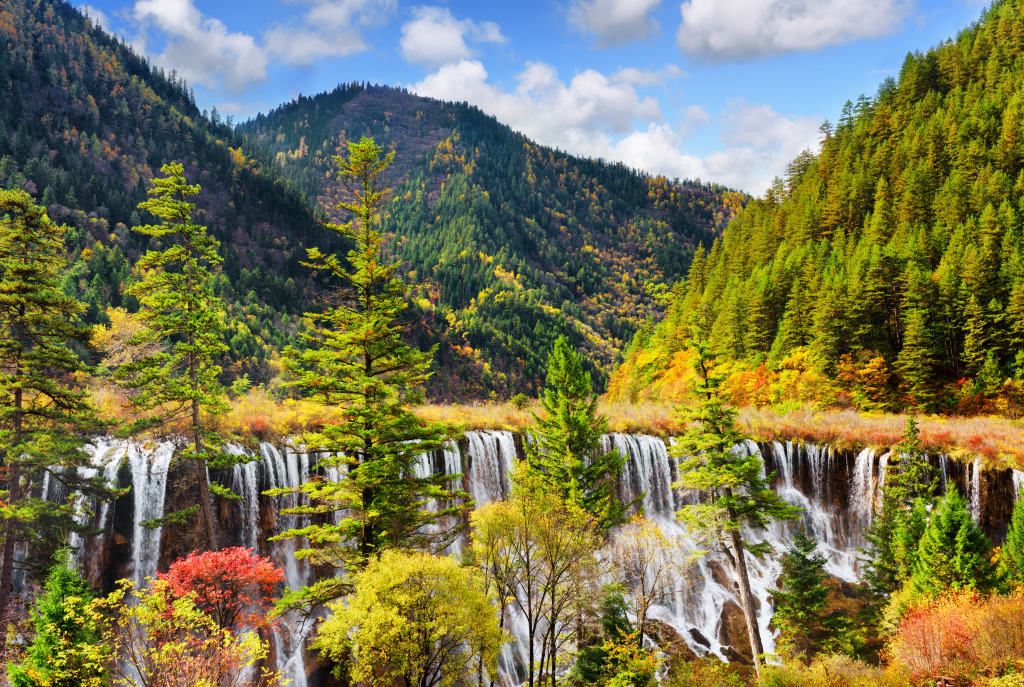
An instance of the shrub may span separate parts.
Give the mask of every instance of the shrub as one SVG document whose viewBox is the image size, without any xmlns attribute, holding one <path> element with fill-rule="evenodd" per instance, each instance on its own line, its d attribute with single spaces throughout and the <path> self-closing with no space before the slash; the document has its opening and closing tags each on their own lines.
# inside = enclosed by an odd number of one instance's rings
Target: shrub
<svg viewBox="0 0 1024 687">
<path fill-rule="evenodd" d="M 735 666 L 725 663 L 713 657 L 704 657 L 696 660 L 676 663 L 670 672 L 667 683 L 668 687 L 743 687 L 745 683 Z"/>
<path fill-rule="evenodd" d="M 766 666 L 758 685 L 764 687 L 908 687 L 910 683 L 906 674 L 899 670 L 884 670 L 844 655 L 834 654 L 817 657 L 809 666 L 803 666 L 798 663 Z"/>
</svg>

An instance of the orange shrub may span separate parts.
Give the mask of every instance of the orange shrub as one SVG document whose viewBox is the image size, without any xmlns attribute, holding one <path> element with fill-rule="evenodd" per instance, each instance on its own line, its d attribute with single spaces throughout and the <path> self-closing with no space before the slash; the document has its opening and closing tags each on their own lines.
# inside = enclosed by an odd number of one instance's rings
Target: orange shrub
<svg viewBox="0 0 1024 687">
<path fill-rule="evenodd" d="M 951 593 L 933 602 L 926 602 L 907 611 L 887 649 L 891 660 L 907 667 L 915 679 L 923 679 L 936 675 L 944 675 L 961 679 L 972 679 L 983 674 L 997 675 L 1024 658 L 1024 594 L 980 598 L 976 592 Z"/>
</svg>

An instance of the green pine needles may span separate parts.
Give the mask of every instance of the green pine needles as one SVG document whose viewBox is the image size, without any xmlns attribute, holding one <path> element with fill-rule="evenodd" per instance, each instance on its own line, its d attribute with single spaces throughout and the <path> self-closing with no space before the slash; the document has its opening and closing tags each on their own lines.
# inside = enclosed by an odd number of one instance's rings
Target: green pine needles
<svg viewBox="0 0 1024 687">
<path fill-rule="evenodd" d="M 368 138 L 348 146 L 348 157 L 335 156 L 348 197 L 337 206 L 353 216 L 348 223 L 327 226 L 353 242 L 346 261 L 315 248 L 308 250 L 309 268 L 328 273 L 341 284 L 322 312 L 305 314 L 310 328 L 303 334 L 306 350 L 287 349 L 285 364 L 295 387 L 317 402 L 343 409 L 343 420 L 303 434 L 299 440 L 306 450 L 319 453 L 318 466 L 338 478 L 312 481 L 299 487 L 311 504 L 291 510 L 295 513 L 337 514 L 337 521 L 284 532 L 281 537 L 308 537 L 311 547 L 296 554 L 316 564 L 357 570 L 386 548 L 445 548 L 457 534 L 456 529 L 442 526 L 447 517 L 460 513 L 465 495 L 450 488 L 457 476 L 429 475 L 420 464 L 422 454 L 439 450 L 452 434 L 442 426 L 421 421 L 409 409 L 427 375 L 434 350 L 418 351 L 403 342 L 406 326 L 401 322 L 406 286 L 394 276 L 397 265 L 387 262 L 382 254 L 381 214 L 389 195 L 382 176 L 393 158 Z M 344 581 L 327 576 L 289 601 L 304 605 L 325 602 L 341 596 L 348 587 Z M 424 508 L 433 499 L 438 508 Z"/>
<path fill-rule="evenodd" d="M 623 504 L 615 494 L 615 485 L 626 459 L 616 451 L 602 452 L 601 439 L 607 428 L 607 419 L 597 413 L 597 396 L 593 391 L 591 375 L 583 370 L 581 355 L 569 345 L 563 337 L 559 336 L 548 359 L 547 386 L 540 399 L 544 415 L 535 414 L 534 442 L 525 444 L 527 465 L 565 499 L 571 500 L 593 516 L 601 533 L 626 520 L 630 504 Z"/>
<path fill-rule="evenodd" d="M 62 291 L 58 283 L 67 265 L 63 239 L 68 228 L 53 223 L 27 193 L 20 191 L 0 191 L 0 467 L 0 523 L 3 539 L 0 572 L 0 621 L 5 618 L 11 589 L 15 545 L 19 542 L 29 543 L 29 557 L 39 573 L 51 564 L 55 552 L 68 532 L 85 529 L 74 521 L 75 505 L 51 503 L 40 495 L 44 481 L 51 480 L 85 496 L 111 497 L 117 494 L 101 478 L 88 479 L 80 477 L 76 468 L 89 465 L 89 456 L 83 449 L 88 437 L 105 429 L 84 393 L 70 386 L 72 376 L 87 369 L 71 346 L 83 352 L 89 340 L 89 331 L 78 318 L 85 307 Z"/>
<path fill-rule="evenodd" d="M 154 179 L 149 199 L 138 206 L 159 218 L 161 223 L 133 227 L 134 231 L 150 236 L 156 246 L 167 246 L 162 250 L 149 250 L 135 265 L 142 278 L 127 290 L 141 302 L 140 319 L 146 328 L 129 343 L 134 344 L 165 342 L 168 348 L 118 368 L 114 376 L 127 387 L 139 391 L 130 398 L 135 410 L 150 413 L 130 427 L 133 434 L 158 427 L 184 428 L 189 444 L 178 456 L 193 463 L 199 505 L 150 523 L 179 522 L 198 509 L 208 549 L 218 550 L 220 538 L 211 496 L 235 497 L 231 491 L 209 482 L 207 467 L 224 467 L 240 460 L 222 450 L 223 441 L 209 425 L 206 417 L 227 411 L 224 389 L 217 377 L 222 370 L 216 361 L 227 349 L 221 338 L 223 322 L 220 300 L 214 297 L 210 268 L 220 264 L 219 242 L 207 234 L 207 228 L 192 221 L 196 205 L 188 200 L 199 193 L 200 186 L 186 184 L 183 165 L 175 163 L 162 166 L 163 177 Z"/>
</svg>

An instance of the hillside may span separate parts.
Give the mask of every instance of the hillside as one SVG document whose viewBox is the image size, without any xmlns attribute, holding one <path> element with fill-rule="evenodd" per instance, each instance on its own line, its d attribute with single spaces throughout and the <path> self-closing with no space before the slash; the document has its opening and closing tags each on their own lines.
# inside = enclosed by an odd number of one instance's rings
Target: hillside
<svg viewBox="0 0 1024 687">
<path fill-rule="evenodd" d="M 473 107 L 418 97 L 398 89 L 358 84 L 343 85 L 329 93 L 298 99 L 239 126 L 254 147 L 266 150 L 283 169 L 283 174 L 332 214 L 336 191 L 332 156 L 348 141 L 370 136 L 396 153 L 391 180 L 395 190 L 389 221 L 390 246 L 417 292 L 414 296 L 423 316 L 422 343 L 441 338 L 438 367 L 429 395 L 444 400 L 537 391 L 542 384 L 547 351 L 559 334 L 586 350 L 602 382 L 635 331 L 664 310 L 658 296 L 687 272 L 694 249 L 711 241 L 746 198 L 721 187 L 649 177 L 619 165 L 574 157 L 535 144 Z"/>
<path fill-rule="evenodd" d="M 873 410 L 919 409 L 967 414 L 996 411 L 1019 417 L 1024 388 L 1024 227 L 1024 1 L 1009 0 L 994 4 L 984 17 L 955 38 L 927 52 L 908 55 L 897 79 L 885 79 L 874 97 L 847 103 L 835 127 L 827 126 L 820 153 L 799 156 L 765 196 L 748 204 L 709 251 L 697 257 L 664 322 L 638 337 L 610 386 L 617 397 L 674 398 L 680 395 L 693 328 L 719 353 L 734 401 L 759 405 L 803 401 Z"/>
<path fill-rule="evenodd" d="M 273 173 L 272 166 L 244 151 L 230 124 L 197 109 L 189 88 L 174 74 L 155 70 L 132 49 L 91 24 L 78 10 L 63 2 L 13 0 L 0 10 L 0 34 L 7 47 L 0 55 L 0 184 L 26 190 L 47 206 L 50 217 L 74 227 L 67 247 L 72 266 L 63 287 L 87 304 L 86 322 L 105 325 L 107 306 L 137 308 L 132 297 L 123 297 L 124 287 L 133 280 L 132 265 L 148 246 L 147 239 L 128 228 L 151 220 L 135 209 L 146 196 L 147 184 L 166 162 L 181 161 L 191 182 L 202 185 L 199 218 L 222 243 L 223 264 L 216 287 L 228 310 L 226 340 L 232 347 L 223 363 L 226 381 L 248 374 L 254 382 L 266 382 L 276 373 L 271 359 L 290 337 L 316 285 L 309 270 L 299 264 L 304 245 L 331 246 L 334 238 L 317 223 L 304 196 Z"/>
</svg>

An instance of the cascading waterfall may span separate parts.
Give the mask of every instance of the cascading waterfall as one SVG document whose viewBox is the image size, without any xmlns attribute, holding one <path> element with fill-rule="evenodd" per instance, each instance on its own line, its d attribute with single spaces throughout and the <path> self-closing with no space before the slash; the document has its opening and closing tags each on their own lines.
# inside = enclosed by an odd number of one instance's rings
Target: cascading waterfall
<svg viewBox="0 0 1024 687">
<path fill-rule="evenodd" d="M 750 441 L 735 450 L 762 453 L 775 474 L 774 486 L 784 499 L 804 508 L 803 523 L 827 558 L 827 571 L 848 582 L 857 580 L 856 550 L 864 545 L 862 533 L 872 522 L 878 487 L 884 482 L 889 453 L 877 457 L 873 449 L 864 449 L 854 456 L 806 444 L 775 442 L 760 447 Z M 231 486 L 239 495 L 238 530 L 228 535 L 241 544 L 261 551 L 284 570 L 288 586 L 295 590 L 313 581 L 313 570 L 293 554 L 307 543 L 299 540 L 266 541 L 282 531 L 308 524 L 307 518 L 280 513 L 303 502 L 304 495 L 261 496 L 266 489 L 296 489 L 315 474 L 338 480 L 345 468 L 318 468 L 314 456 L 263 442 L 256 460 L 235 465 L 230 474 Z M 669 596 L 649 616 L 670 626 L 695 652 L 735 659 L 735 645 L 747 639 L 735 635 L 736 618 L 741 618 L 737 592 L 721 553 L 713 550 L 674 580 Z M 174 449 L 170 443 L 142 446 L 133 443 L 96 440 L 91 470 L 114 482 L 125 459 L 132 469 L 131 579 L 139 581 L 155 572 L 159 556 L 160 530 L 144 528 L 140 523 L 163 515 L 167 473 Z M 690 552 L 700 547 L 675 517 L 676 510 L 694 498 L 671 487 L 679 475 L 679 460 L 669 454 L 664 441 L 653 436 L 612 434 L 603 437 L 604 450 L 619 450 L 626 458 L 617 493 L 627 503 L 636 501 L 664 533 Z M 517 459 L 517 438 L 509 431 L 467 431 L 462 450 L 452 441 L 443 452 L 420 457 L 416 473 L 466 474 L 453 488 L 466 490 L 478 506 L 508 497 Z M 308 686 L 304 646 L 309 627 L 288 619 L 272 636 L 277 666 L 296 687 Z M 773 650 L 770 589 L 774 589 L 780 570 L 777 556 L 760 561 L 748 555 L 752 589 L 766 651 Z M 508 685 L 522 683 L 528 655 L 525 623 L 513 613 L 507 628 L 516 640 L 505 648 L 499 660 L 499 684 Z M 750 541 L 767 541 L 781 554 L 799 523 L 774 524 L 767 532 L 745 532 Z M 966 470 L 966 489 L 975 518 L 981 512 L 980 460 Z M 112 536 L 114 505 L 99 504 L 92 523 L 104 531 L 89 545 L 100 546 Z M 1015 470 L 1012 481 L 1016 497 L 1024 496 L 1024 473 Z M 952 484 L 951 470 L 944 456 L 938 456 L 944 483 Z M 845 496 L 836 494 L 836 470 L 847 476 Z M 445 551 L 454 555 L 461 553 L 466 541 L 463 537 Z M 724 617 L 732 613 L 733 635 L 726 632 Z M 234 445 L 228 451 L 245 456 L 246 449 Z"/>
</svg>

